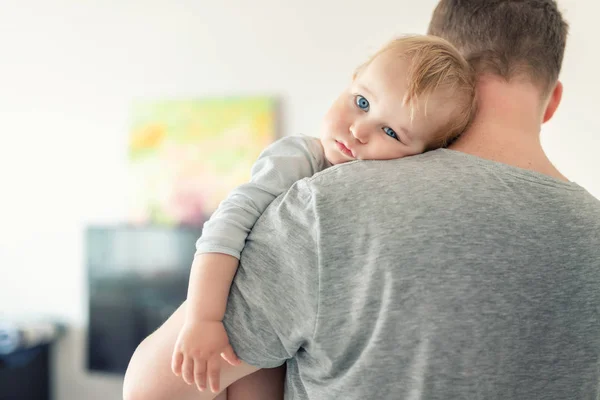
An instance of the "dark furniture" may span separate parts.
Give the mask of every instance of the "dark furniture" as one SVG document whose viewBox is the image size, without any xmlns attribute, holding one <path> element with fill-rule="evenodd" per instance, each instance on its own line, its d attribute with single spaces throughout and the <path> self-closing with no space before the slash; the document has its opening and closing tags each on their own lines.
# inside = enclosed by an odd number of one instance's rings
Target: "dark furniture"
<svg viewBox="0 0 600 400">
<path fill-rule="evenodd" d="M 200 235 L 200 229 L 189 228 L 137 227 L 93 227 L 86 230 L 86 245 L 89 298 L 89 321 L 87 347 L 87 366 L 91 370 L 124 374 L 130 358 L 138 344 L 164 322 L 168 317 L 186 298 L 189 273 L 195 250 L 195 243 Z"/>
<path fill-rule="evenodd" d="M 21 350 L 5 355 L 0 355 L 0 400 L 50 400 L 49 350 L 50 344 L 46 344 L 25 350 Z"/>
</svg>

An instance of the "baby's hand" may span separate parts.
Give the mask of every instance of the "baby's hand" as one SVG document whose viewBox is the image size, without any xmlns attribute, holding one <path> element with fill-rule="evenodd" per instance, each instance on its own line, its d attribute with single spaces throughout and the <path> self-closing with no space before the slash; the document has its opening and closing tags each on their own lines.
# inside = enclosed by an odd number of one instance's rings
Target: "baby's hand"
<svg viewBox="0 0 600 400">
<path fill-rule="evenodd" d="M 195 383 L 199 390 L 203 391 L 206 387 L 207 375 L 211 391 L 217 394 L 220 389 L 220 368 L 221 358 L 225 359 L 231 366 L 239 365 L 240 361 L 235 354 L 230 344 L 222 322 L 216 321 L 198 320 L 194 321 L 186 321 L 178 336 L 172 358 L 172 370 L 176 376 L 181 376 L 188 385 Z"/>
</svg>

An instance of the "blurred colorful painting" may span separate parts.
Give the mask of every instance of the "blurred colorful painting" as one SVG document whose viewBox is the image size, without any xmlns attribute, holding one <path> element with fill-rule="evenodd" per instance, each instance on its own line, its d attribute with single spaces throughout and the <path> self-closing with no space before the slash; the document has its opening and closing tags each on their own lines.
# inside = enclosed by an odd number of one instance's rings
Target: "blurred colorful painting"
<svg viewBox="0 0 600 400">
<path fill-rule="evenodd" d="M 130 222 L 136 224 L 148 224 L 201 226 L 204 222 L 233 188 L 249 180 L 251 167 L 263 149 L 276 139 L 275 100 L 267 97 L 240 97 L 191 100 L 146 102 L 134 105 L 133 122 L 129 140 L 130 188 Z"/>
</svg>

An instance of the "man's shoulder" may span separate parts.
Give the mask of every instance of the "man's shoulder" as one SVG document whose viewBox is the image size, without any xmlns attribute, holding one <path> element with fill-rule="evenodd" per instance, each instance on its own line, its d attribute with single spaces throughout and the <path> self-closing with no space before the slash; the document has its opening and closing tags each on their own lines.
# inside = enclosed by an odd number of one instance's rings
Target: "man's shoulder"
<svg viewBox="0 0 600 400">
<path fill-rule="evenodd" d="M 334 188 L 335 190 L 344 189 L 351 191 L 360 190 L 364 183 L 371 182 L 366 186 L 380 185 L 385 186 L 387 182 L 395 182 L 401 180 L 411 180 L 420 181 L 427 180 L 429 175 L 438 175 L 440 170 L 443 170 L 448 161 L 446 155 L 441 152 L 433 151 L 424 154 L 392 160 L 359 160 L 333 166 L 319 173 L 308 179 L 309 186 L 317 189 Z"/>
<path fill-rule="evenodd" d="M 380 205 L 390 201 L 409 204 L 413 207 L 427 207 L 445 201 L 461 199 L 483 198 L 492 201 L 497 192 L 509 187 L 513 190 L 504 197 L 525 200 L 533 193 L 554 198 L 560 198 L 562 204 L 570 204 L 575 207 L 584 205 L 591 210 L 600 208 L 600 203 L 583 188 L 572 182 L 563 182 L 542 174 L 483 159 L 448 149 L 439 149 L 419 155 L 395 160 L 381 161 L 356 161 L 334 166 L 314 175 L 305 181 L 306 189 L 322 203 L 340 204 L 348 200 L 356 201 L 369 198 L 369 204 Z"/>
</svg>

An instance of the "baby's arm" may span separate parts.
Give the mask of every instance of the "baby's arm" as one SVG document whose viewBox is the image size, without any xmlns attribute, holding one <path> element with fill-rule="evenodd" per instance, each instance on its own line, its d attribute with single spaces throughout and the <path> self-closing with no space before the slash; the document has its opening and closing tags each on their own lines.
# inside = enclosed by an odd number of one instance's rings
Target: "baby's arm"
<svg viewBox="0 0 600 400">
<path fill-rule="evenodd" d="M 293 136 L 280 139 L 262 152 L 252 169 L 250 182 L 234 189 L 205 225 L 202 236 L 197 243 L 197 252 L 191 269 L 185 322 L 176 344 L 172 362 L 174 373 L 183 375 L 183 379 L 190 384 L 195 382 L 201 391 L 205 388 L 207 375 L 213 391 L 218 391 L 219 355 L 234 365 L 238 362 L 230 346 L 221 321 L 224 315 L 230 286 L 237 269 L 239 257 L 247 237 L 254 224 L 272 201 L 299 180 L 312 175 L 328 167 L 319 139 Z"/>
<path fill-rule="evenodd" d="M 326 168 L 328 164 L 324 156 L 322 147 L 319 140 L 315 138 L 300 136 L 292 136 L 278 140 L 263 151 L 252 168 L 250 182 L 235 188 L 221 204 L 205 225 L 201 237 L 198 241 L 196 255 L 216 252 L 230 255 L 238 259 L 243 248 L 248 234 L 259 217 L 276 197 L 285 192 L 298 180 L 309 177 Z"/>
</svg>

